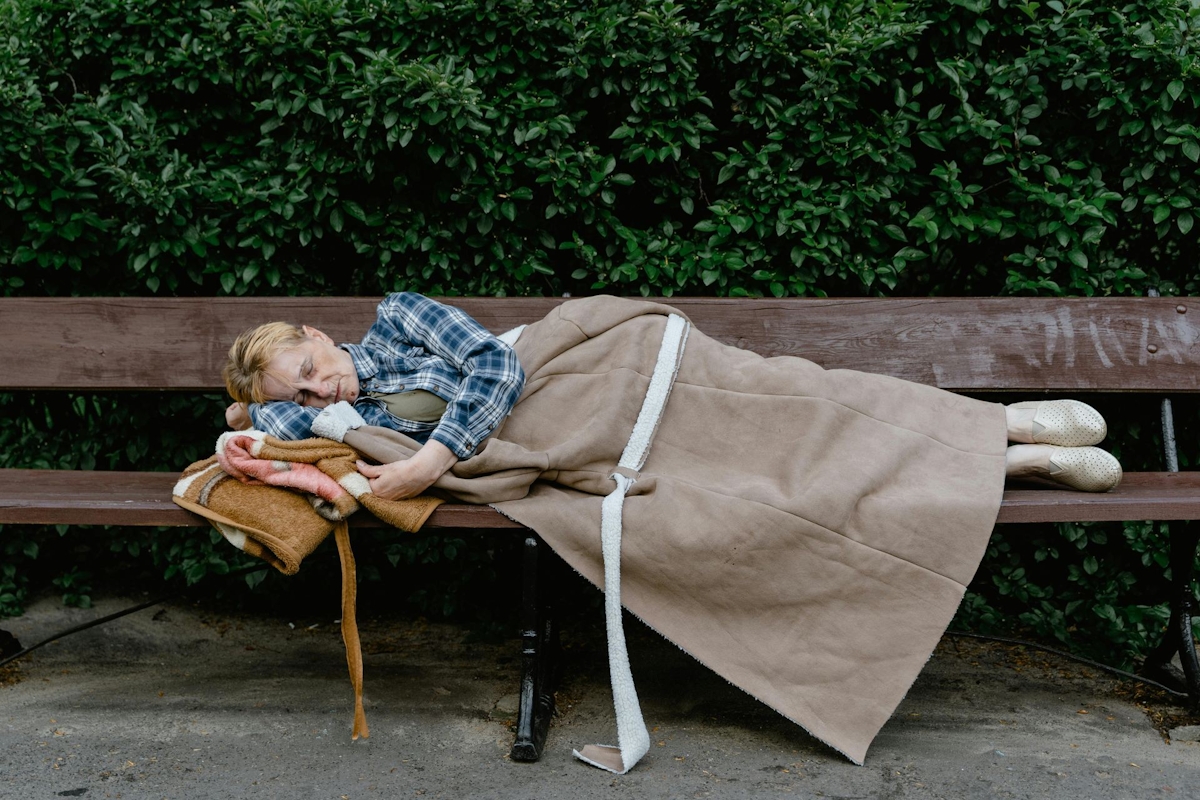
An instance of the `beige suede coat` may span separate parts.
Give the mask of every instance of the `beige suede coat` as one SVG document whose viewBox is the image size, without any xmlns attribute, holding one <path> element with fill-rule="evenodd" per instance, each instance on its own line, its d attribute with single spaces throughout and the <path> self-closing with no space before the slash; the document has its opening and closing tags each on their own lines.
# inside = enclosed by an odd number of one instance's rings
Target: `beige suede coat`
<svg viewBox="0 0 1200 800">
<path fill-rule="evenodd" d="M 999 509 L 1004 480 L 1006 433 L 1003 407 L 883 376 L 822 368 L 801 358 L 765 358 L 719 343 L 693 329 L 647 460 L 625 501 L 621 599 L 630 611 L 713 670 L 858 763 L 917 675 L 947 626 L 978 564 Z M 487 503 L 539 533 L 573 568 L 603 587 L 599 542 L 601 499 L 613 489 L 612 473 L 631 432 L 655 363 L 669 306 L 602 297 L 568 301 L 523 332 L 516 346 L 528 384 L 514 411 L 473 458 L 461 461 L 435 488 L 463 501 Z M 374 427 L 349 432 L 344 442 L 379 462 L 408 457 L 419 446 L 405 435 Z"/>
</svg>

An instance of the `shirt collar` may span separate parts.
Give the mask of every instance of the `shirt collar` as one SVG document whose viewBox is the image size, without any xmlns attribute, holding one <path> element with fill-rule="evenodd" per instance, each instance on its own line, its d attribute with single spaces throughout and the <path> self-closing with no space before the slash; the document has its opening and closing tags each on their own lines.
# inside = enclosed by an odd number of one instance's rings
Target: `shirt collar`
<svg viewBox="0 0 1200 800">
<path fill-rule="evenodd" d="M 360 382 L 374 378 L 378 371 L 378 367 L 366 348 L 361 345 L 349 343 L 345 343 L 338 346 L 350 354 Z"/>
</svg>

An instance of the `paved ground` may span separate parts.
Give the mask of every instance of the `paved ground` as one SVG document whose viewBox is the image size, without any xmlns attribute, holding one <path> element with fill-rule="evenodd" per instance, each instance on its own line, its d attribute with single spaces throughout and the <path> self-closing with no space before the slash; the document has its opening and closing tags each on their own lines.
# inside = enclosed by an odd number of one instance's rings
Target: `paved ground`
<svg viewBox="0 0 1200 800">
<path fill-rule="evenodd" d="M 350 742 L 350 692 L 340 640 L 332 618 L 287 620 L 230 615 L 186 604 L 148 610 L 53 644 L 28 657 L 11 683 L 0 687 L 0 798 L 330 798 L 747 798 L 1200 798 L 1200 743 L 1166 741 L 1116 684 L 1062 660 L 997 645 L 962 641 L 944 643 L 870 751 L 865 767 L 854 766 L 643 629 L 630 630 L 632 660 L 652 738 L 652 750 L 633 773 L 618 778 L 572 761 L 570 747 L 615 738 L 599 630 L 578 632 L 568 641 L 559 706 L 545 757 L 535 765 L 508 761 L 517 679 L 517 643 L 470 644 L 465 629 L 397 619 L 363 623 L 370 740 Z M 109 598 L 88 612 L 63 608 L 52 598 L 33 604 L 25 616 L 2 624 L 28 644 L 71 623 L 132 604 L 137 598 Z"/>
</svg>

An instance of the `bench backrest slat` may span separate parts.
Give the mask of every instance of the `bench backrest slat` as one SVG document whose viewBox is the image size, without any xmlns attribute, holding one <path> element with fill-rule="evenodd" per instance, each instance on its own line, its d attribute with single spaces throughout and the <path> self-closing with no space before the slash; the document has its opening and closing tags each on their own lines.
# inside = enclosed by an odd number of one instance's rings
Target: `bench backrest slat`
<svg viewBox="0 0 1200 800">
<path fill-rule="evenodd" d="M 666 299 L 690 316 L 698 328 L 720 340 L 770 356 L 799 355 L 831 368 L 848 368 L 890 375 L 958 391 L 1200 391 L 1200 304 L 1192 298 L 1049 299 L 1045 298 L 767 299 Z M 240 331 L 264 321 L 283 319 L 315 325 L 340 341 L 357 341 L 373 320 L 377 298 L 0 298 L 0 338 L 9 354 L 0 375 L 0 389 L 139 389 L 220 390 L 220 371 L 229 343 Z M 537 320 L 562 298 L 450 298 L 495 332 Z"/>
</svg>

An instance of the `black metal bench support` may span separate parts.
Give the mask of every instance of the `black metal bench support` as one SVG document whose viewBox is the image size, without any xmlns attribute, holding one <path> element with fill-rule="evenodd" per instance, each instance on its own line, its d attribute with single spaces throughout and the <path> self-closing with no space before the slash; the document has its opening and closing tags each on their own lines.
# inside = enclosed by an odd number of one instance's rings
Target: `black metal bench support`
<svg viewBox="0 0 1200 800">
<path fill-rule="evenodd" d="M 0 660 L 19 653 L 23 649 L 21 644 L 18 639 L 6 630 L 0 629 Z"/>
<path fill-rule="evenodd" d="M 1181 531 L 1178 525 L 1170 535 L 1170 559 L 1172 576 L 1170 593 L 1171 615 L 1162 641 L 1146 658 L 1143 669 L 1148 675 L 1186 691 L 1193 706 L 1200 706 L 1200 666 L 1193 629 L 1193 617 L 1196 607 L 1192 586 L 1200 537 L 1200 533 L 1192 528 L 1193 523 L 1184 523 Z M 1165 465 L 1168 472 L 1179 472 L 1178 459 L 1171 401 L 1164 397 L 1161 408 L 1161 425 L 1163 440 Z M 1170 663 L 1177 652 L 1182 670 Z"/>
<path fill-rule="evenodd" d="M 1197 548 L 1200 543 L 1200 532 L 1192 530 L 1180 531 L 1172 531 L 1170 544 L 1172 577 L 1171 586 L 1171 616 L 1162 642 L 1147 656 L 1143 670 L 1149 676 L 1187 691 L 1192 705 L 1200 705 L 1200 660 L 1197 655 L 1193 629 L 1193 615 L 1195 608 L 1192 586 Z M 1182 672 L 1170 662 L 1177 652 L 1180 657 Z"/>
<path fill-rule="evenodd" d="M 533 762 L 541 758 L 554 708 L 554 694 L 558 651 L 558 633 L 549 600 L 553 593 L 546 585 L 553 555 L 538 537 L 531 530 L 524 540 L 522 572 L 522 645 L 523 667 L 516 735 L 510 756 L 514 761 Z"/>
</svg>

